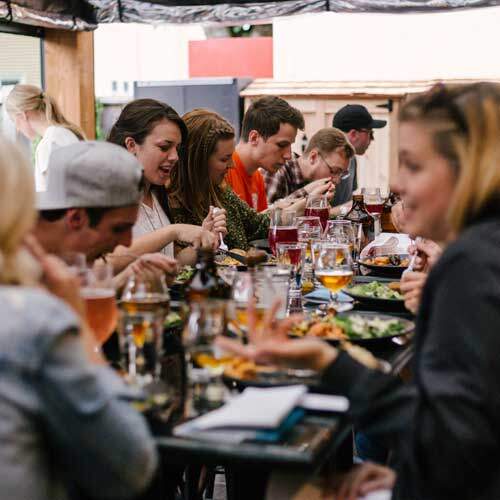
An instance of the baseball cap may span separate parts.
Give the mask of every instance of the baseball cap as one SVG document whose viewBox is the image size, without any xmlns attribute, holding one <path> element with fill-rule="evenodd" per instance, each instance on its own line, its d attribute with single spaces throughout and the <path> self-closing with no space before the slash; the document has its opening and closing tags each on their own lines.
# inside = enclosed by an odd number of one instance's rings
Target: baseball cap
<svg viewBox="0 0 500 500">
<path fill-rule="evenodd" d="M 353 129 L 367 129 L 382 128 L 386 126 L 387 122 L 386 120 L 375 120 L 365 107 L 361 105 L 347 105 L 338 110 L 333 119 L 332 126 L 346 132 Z"/>
<path fill-rule="evenodd" d="M 37 210 L 51 210 L 71 208 L 83 208 L 98 207 L 107 208 L 128 206 L 139 203 L 141 191 L 142 167 L 136 158 L 122 147 L 111 143 L 94 141 L 81 141 L 74 144 L 57 149 L 52 154 L 49 161 L 48 172 L 47 191 L 37 193 Z"/>
</svg>

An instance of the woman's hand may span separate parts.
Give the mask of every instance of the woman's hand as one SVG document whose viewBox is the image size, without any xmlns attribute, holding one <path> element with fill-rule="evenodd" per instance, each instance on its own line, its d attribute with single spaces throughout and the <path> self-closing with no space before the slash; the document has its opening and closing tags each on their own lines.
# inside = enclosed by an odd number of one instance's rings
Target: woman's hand
<svg viewBox="0 0 500 500">
<path fill-rule="evenodd" d="M 422 239 L 418 241 L 414 244 L 409 246 L 408 251 L 411 256 L 417 252 L 418 254 L 414 264 L 414 268 L 416 271 L 420 271 L 428 273 L 429 271 L 435 264 L 441 255 L 443 250 L 435 241 Z"/>
<path fill-rule="evenodd" d="M 300 316 L 293 316 L 281 321 L 276 320 L 275 316 L 280 304 L 278 299 L 266 314 L 262 326 L 258 327 L 255 311 L 255 304 L 250 304 L 248 312 L 248 332 L 249 344 L 244 345 L 234 340 L 224 337 L 219 337 L 216 342 L 223 350 L 242 357 L 253 360 L 258 363 L 280 365 L 298 368 L 304 368 L 321 371 L 336 359 L 338 352 L 335 348 L 317 339 L 300 339 L 292 340 L 287 337 L 291 326 L 299 320 Z"/>
<path fill-rule="evenodd" d="M 360 466 L 353 468 L 348 474 L 342 482 L 335 500 L 357 500 L 371 492 L 379 490 L 391 490 L 394 486 L 396 478 L 395 472 L 391 469 L 387 467 L 372 463 L 366 462 Z"/>
<path fill-rule="evenodd" d="M 223 238 L 227 233 L 227 215 L 226 210 L 216 207 L 211 206 L 209 212 L 207 216 L 204 220 L 201 227 L 206 230 L 212 232 L 216 234 L 217 238 L 219 238 L 218 234 L 222 234 Z"/>
<path fill-rule="evenodd" d="M 77 276 L 71 272 L 64 262 L 56 256 L 46 253 L 33 235 L 27 235 L 24 241 L 24 245 L 38 262 L 42 270 L 42 274 L 41 284 L 52 294 L 56 296 L 65 302 L 82 318 L 85 316 L 85 305 L 80 293 L 80 282 Z"/>
<path fill-rule="evenodd" d="M 217 249 L 219 245 L 219 238 L 212 232 L 206 230 L 199 226 L 184 224 L 177 224 L 176 240 L 191 244 L 196 248 L 200 247 Z"/>
<path fill-rule="evenodd" d="M 427 273 L 412 271 L 404 273 L 401 279 L 400 288 L 404 298 L 405 306 L 408 310 L 414 314 L 417 312 L 420 305 L 422 293 L 427 277 Z"/>
</svg>

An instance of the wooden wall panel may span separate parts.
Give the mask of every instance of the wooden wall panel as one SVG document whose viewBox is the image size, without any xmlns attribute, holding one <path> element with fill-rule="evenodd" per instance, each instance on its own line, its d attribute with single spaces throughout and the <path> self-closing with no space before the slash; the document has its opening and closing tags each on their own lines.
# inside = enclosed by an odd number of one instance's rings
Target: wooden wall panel
<svg viewBox="0 0 500 500">
<path fill-rule="evenodd" d="M 95 103 L 94 80 L 94 47 L 93 32 L 78 32 L 47 29 L 44 43 L 46 91 L 56 98 L 67 118 L 82 127 L 88 139 L 95 139 Z"/>
</svg>

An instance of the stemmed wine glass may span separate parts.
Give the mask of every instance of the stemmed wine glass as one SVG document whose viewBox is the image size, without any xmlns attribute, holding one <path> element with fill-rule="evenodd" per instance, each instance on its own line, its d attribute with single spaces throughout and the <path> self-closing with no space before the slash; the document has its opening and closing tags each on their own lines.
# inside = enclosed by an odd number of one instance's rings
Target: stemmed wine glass
<svg viewBox="0 0 500 500">
<path fill-rule="evenodd" d="M 294 243 L 298 241 L 298 236 L 296 216 L 296 211 L 291 210 L 275 208 L 271 214 L 271 220 L 268 235 L 269 245 L 273 254 L 276 255 L 276 244 L 280 242 L 289 243 Z"/>
<path fill-rule="evenodd" d="M 329 204 L 328 199 L 326 195 L 308 195 L 306 202 L 306 207 L 304 213 L 305 216 L 319 217 L 321 222 L 322 229 L 325 230 L 329 216 Z"/>
<path fill-rule="evenodd" d="M 318 255 L 315 259 L 315 276 L 330 292 L 330 306 L 338 306 L 337 293 L 347 286 L 352 281 L 353 275 L 351 253 L 348 245 L 329 242 L 320 243 Z"/>
<path fill-rule="evenodd" d="M 367 210 L 373 215 L 380 215 L 383 210 L 384 200 L 381 195 L 381 191 L 380 188 L 362 188 L 363 200 Z"/>
</svg>

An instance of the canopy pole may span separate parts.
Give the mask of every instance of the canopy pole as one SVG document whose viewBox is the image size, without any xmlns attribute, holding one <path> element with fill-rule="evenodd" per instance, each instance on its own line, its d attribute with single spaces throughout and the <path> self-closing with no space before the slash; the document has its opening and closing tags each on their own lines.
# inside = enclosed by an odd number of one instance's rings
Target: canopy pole
<svg viewBox="0 0 500 500">
<path fill-rule="evenodd" d="M 88 139 L 95 139 L 96 128 L 95 119 L 94 61 L 94 43 L 93 32 L 74 31 L 48 29 L 45 31 L 44 50 L 46 91 L 55 97 L 67 118 L 82 127 Z"/>
</svg>

